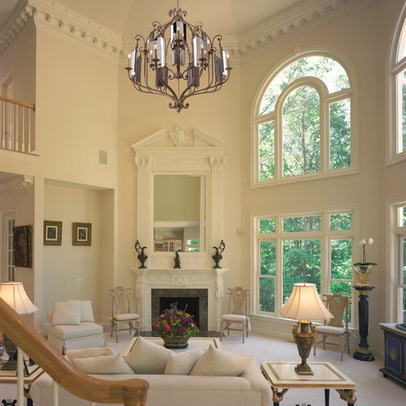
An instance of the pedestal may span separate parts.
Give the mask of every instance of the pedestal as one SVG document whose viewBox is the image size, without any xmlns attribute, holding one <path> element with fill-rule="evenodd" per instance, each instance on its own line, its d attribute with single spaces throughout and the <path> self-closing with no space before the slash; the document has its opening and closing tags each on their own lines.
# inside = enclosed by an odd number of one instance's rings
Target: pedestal
<svg viewBox="0 0 406 406">
<path fill-rule="evenodd" d="M 369 285 L 363 285 L 359 284 L 352 287 L 359 292 L 358 312 L 359 316 L 359 325 L 360 341 L 358 350 L 353 354 L 353 358 L 363 361 L 374 361 L 374 355 L 369 351 L 369 347 L 367 339 L 369 327 L 369 310 L 368 297 L 367 293 L 375 288 Z"/>
</svg>

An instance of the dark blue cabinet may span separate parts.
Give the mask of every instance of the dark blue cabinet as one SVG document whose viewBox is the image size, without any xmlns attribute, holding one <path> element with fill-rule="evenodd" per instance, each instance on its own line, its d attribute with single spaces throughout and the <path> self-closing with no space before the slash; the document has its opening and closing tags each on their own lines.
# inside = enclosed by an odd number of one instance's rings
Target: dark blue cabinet
<svg viewBox="0 0 406 406">
<path fill-rule="evenodd" d="M 384 368 L 379 369 L 385 376 L 389 376 L 396 379 L 406 385 L 406 332 L 395 327 L 396 323 L 380 323 L 381 327 L 384 332 L 385 352 L 385 359 Z"/>
</svg>

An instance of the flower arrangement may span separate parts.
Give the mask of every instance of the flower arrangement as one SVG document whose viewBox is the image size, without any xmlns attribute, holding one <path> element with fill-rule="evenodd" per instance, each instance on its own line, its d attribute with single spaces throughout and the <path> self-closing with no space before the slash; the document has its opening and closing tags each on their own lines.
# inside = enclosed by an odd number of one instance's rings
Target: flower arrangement
<svg viewBox="0 0 406 406">
<path fill-rule="evenodd" d="M 364 238 L 360 240 L 359 244 L 362 245 L 363 256 L 362 261 L 354 264 L 355 275 L 357 280 L 359 281 L 358 285 L 366 285 L 372 277 L 372 268 L 378 264 L 370 262 L 366 262 L 366 245 L 372 245 L 375 241 L 371 238 Z"/>
<path fill-rule="evenodd" d="M 177 304 L 171 304 L 169 309 L 164 310 L 164 313 L 157 317 L 153 322 L 152 326 L 153 330 L 160 334 L 162 336 L 166 335 L 172 337 L 183 337 L 190 338 L 191 336 L 196 334 L 199 330 L 194 321 L 194 316 L 185 312 L 187 311 L 178 310 Z"/>
<path fill-rule="evenodd" d="M 367 238 L 364 238 L 360 240 L 359 244 L 362 245 L 363 255 L 363 259 L 362 263 L 357 263 L 353 265 L 376 265 L 376 263 L 370 263 L 366 262 L 366 251 L 365 249 L 367 244 L 371 246 L 374 242 L 375 241 L 371 238 L 365 239 Z"/>
</svg>

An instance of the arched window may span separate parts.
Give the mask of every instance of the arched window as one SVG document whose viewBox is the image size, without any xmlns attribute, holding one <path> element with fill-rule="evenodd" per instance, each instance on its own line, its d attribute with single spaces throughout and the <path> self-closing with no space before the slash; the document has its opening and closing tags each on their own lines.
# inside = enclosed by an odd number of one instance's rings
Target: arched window
<svg viewBox="0 0 406 406">
<path fill-rule="evenodd" d="M 388 163 L 392 163 L 406 159 L 406 20 L 406 4 L 403 9 L 400 17 L 396 26 L 392 42 L 390 58 L 390 96 L 389 105 L 391 120 L 389 120 L 391 126 L 389 133 L 390 133 L 388 151 Z"/>
<path fill-rule="evenodd" d="M 255 133 L 254 160 L 254 185 L 265 185 L 313 177 L 328 176 L 352 170 L 352 123 L 351 114 L 353 93 L 348 75 L 342 64 L 328 56 L 314 55 L 300 58 L 283 66 L 271 76 L 257 99 L 254 116 Z"/>
</svg>

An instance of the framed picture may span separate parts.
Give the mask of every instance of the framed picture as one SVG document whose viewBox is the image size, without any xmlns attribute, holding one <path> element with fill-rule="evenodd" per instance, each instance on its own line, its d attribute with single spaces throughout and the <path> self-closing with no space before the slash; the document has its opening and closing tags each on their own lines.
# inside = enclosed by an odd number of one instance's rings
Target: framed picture
<svg viewBox="0 0 406 406">
<path fill-rule="evenodd" d="M 23 267 L 32 268 L 32 225 L 27 225 L 25 226 L 18 226 L 13 228 L 13 245 L 14 265 L 17 267 Z"/>
<path fill-rule="evenodd" d="M 51 245 L 58 246 L 62 245 L 62 222 L 54 221 L 49 221 L 45 220 L 44 223 L 44 231 L 43 244 L 46 245 Z"/>
<path fill-rule="evenodd" d="M 72 245 L 77 246 L 90 246 L 91 244 L 91 234 L 92 224 L 90 223 L 73 223 L 72 232 Z"/>
</svg>

